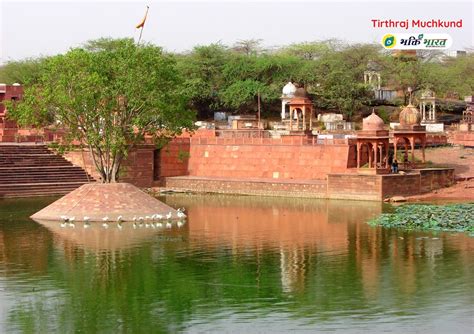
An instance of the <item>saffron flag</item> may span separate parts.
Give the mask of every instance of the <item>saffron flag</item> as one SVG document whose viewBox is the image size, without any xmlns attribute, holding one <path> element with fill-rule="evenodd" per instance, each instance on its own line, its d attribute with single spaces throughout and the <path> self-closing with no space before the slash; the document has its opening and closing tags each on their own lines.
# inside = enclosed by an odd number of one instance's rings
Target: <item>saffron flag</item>
<svg viewBox="0 0 474 334">
<path fill-rule="evenodd" d="M 143 19 L 136 27 L 136 29 L 138 29 L 144 27 L 145 22 L 147 18 L 148 8 L 149 8 L 147 5 L 147 9 L 145 15 Z"/>
</svg>

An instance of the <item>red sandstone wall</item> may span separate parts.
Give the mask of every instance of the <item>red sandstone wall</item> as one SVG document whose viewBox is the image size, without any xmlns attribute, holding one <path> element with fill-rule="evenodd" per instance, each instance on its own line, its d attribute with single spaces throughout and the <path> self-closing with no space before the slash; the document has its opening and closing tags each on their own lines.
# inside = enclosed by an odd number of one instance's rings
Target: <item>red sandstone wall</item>
<svg viewBox="0 0 474 334">
<path fill-rule="evenodd" d="M 420 194 L 420 174 L 404 175 L 398 174 L 382 175 L 381 177 L 382 181 L 381 195 L 381 199 L 388 198 L 395 196 L 408 196 Z"/>
<path fill-rule="evenodd" d="M 141 147 L 129 153 L 129 155 L 122 165 L 122 169 L 119 177 L 120 181 L 131 183 L 139 187 L 150 187 L 154 185 L 153 152 L 155 147 Z M 92 176 L 98 181 L 100 177 L 93 164 L 92 160 L 88 151 L 84 151 L 82 155 L 80 151 L 72 151 L 64 155 L 65 158 L 75 165 L 85 169 Z"/>
<path fill-rule="evenodd" d="M 451 141 L 452 144 L 468 146 L 469 147 L 474 147 L 474 132 L 457 132 L 453 134 Z"/>
<path fill-rule="evenodd" d="M 161 150 L 160 155 L 160 159 L 159 163 L 160 167 L 160 177 L 180 176 L 188 174 L 188 166 L 190 150 L 190 143 L 189 139 L 183 138 L 176 138 L 169 144 Z"/>
<path fill-rule="evenodd" d="M 421 169 L 420 172 L 420 192 L 425 193 L 452 185 L 455 182 L 454 177 L 454 169 Z"/>
<path fill-rule="evenodd" d="M 210 179 L 195 177 L 172 177 L 163 179 L 163 186 L 170 189 L 188 190 L 198 192 L 222 193 L 248 195 L 277 196 L 288 196 L 314 198 L 326 198 L 326 188 L 327 184 L 325 180 L 301 182 L 294 182 L 282 181 L 266 182 L 246 180 L 238 180 Z"/>
<path fill-rule="evenodd" d="M 274 179 L 325 179 L 328 173 L 342 173 L 347 170 L 350 146 L 346 144 L 321 145 L 309 143 L 302 145 L 297 140 L 292 144 L 287 144 L 271 139 L 258 139 L 253 141 L 242 138 L 223 139 L 215 138 L 204 139 L 190 138 L 191 143 L 189 148 L 188 175 L 203 177 Z M 175 175 L 183 171 L 182 164 L 175 161 L 175 157 L 163 153 L 162 164 L 163 176 L 169 176 L 170 171 L 175 170 Z M 165 150 L 176 153 L 183 144 L 172 141 Z"/>
<path fill-rule="evenodd" d="M 346 174 L 331 174 L 333 175 L 328 175 L 327 198 L 332 199 L 349 199 L 372 200 L 381 200 L 382 179 L 380 175 L 368 175 Z"/>
</svg>

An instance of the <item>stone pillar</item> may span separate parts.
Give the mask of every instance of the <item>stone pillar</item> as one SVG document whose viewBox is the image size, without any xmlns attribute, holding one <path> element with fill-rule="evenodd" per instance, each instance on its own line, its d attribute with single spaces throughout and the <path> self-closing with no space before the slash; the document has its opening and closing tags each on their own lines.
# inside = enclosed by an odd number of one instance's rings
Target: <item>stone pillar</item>
<svg viewBox="0 0 474 334">
<path fill-rule="evenodd" d="M 411 159 L 412 163 L 415 163 L 415 152 L 414 154 L 415 146 L 415 138 L 413 137 L 410 138 L 411 154 Z"/>
<path fill-rule="evenodd" d="M 372 143 L 372 149 L 374 153 L 374 167 L 376 170 L 377 166 L 377 160 L 378 162 L 377 156 L 378 152 L 377 151 L 377 144 L 376 142 L 374 146 L 374 143 Z"/>
<path fill-rule="evenodd" d="M 303 106 L 302 111 L 302 118 L 303 124 L 302 128 L 304 132 L 306 130 L 306 126 L 305 111 L 305 106 Z"/>
<path fill-rule="evenodd" d="M 356 157 L 357 163 L 357 168 L 360 168 L 360 156 L 361 144 L 358 140 L 357 145 Z"/>
<path fill-rule="evenodd" d="M 290 125 L 290 131 L 292 130 L 292 126 L 293 114 L 293 110 L 291 106 L 289 108 L 290 113 L 289 111 Z"/>
<path fill-rule="evenodd" d="M 282 106 L 281 115 L 281 119 L 284 120 L 285 118 L 285 111 L 286 103 L 285 99 L 282 99 Z"/>
<path fill-rule="evenodd" d="M 367 143 L 368 159 L 368 167 L 371 168 L 372 168 L 372 152 L 373 150 L 371 144 Z"/>
<path fill-rule="evenodd" d="M 426 162 L 425 158 L 425 154 L 426 140 L 426 136 L 424 136 L 421 138 L 422 146 L 422 162 L 424 163 Z"/>
<path fill-rule="evenodd" d="M 394 141 L 394 160 L 397 160 L 398 162 L 397 157 L 397 150 L 398 138 L 395 136 L 393 137 Z"/>
</svg>

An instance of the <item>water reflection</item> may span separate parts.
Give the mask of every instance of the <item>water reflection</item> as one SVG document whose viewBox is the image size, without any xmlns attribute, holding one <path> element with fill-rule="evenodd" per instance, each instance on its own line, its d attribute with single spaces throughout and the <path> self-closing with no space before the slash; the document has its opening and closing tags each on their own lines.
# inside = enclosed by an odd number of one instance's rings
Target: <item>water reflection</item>
<svg viewBox="0 0 474 334">
<path fill-rule="evenodd" d="M 473 313 L 472 292 L 474 239 L 464 235 L 413 233 L 370 227 L 365 222 L 385 210 L 381 203 L 225 196 L 197 196 L 176 195 L 163 198 L 170 206 L 187 208 L 188 222 L 181 228 L 164 229 L 102 228 L 61 228 L 58 223 L 37 224 L 26 218 L 45 203 L 13 201 L 0 203 L 0 299 L 6 308 L 0 311 L 4 318 L 0 331 L 65 332 L 128 331 L 135 332 L 218 331 L 275 332 L 303 329 L 310 331 L 348 329 L 375 332 L 389 328 L 394 332 L 424 328 L 433 332 L 443 332 L 444 327 L 431 321 L 434 317 L 459 330 L 469 328 Z"/>
</svg>

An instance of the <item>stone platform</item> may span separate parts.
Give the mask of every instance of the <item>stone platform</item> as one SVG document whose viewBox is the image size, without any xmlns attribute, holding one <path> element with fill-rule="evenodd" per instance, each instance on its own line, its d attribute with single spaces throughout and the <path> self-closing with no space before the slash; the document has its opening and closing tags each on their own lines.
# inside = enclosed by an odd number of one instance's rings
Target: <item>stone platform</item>
<svg viewBox="0 0 474 334">
<path fill-rule="evenodd" d="M 150 216 L 159 214 L 164 217 L 168 214 L 171 214 L 171 219 L 178 219 L 178 212 L 174 209 L 142 191 L 133 185 L 126 183 L 119 183 L 105 184 L 95 183 L 93 184 L 86 184 L 68 194 L 31 216 L 33 220 L 61 221 L 61 216 L 74 217 L 76 221 L 82 221 L 87 216 L 91 222 L 102 222 L 104 217 L 108 217 L 110 222 L 117 221 L 118 217 L 122 215 L 122 221 L 131 221 L 135 218 Z"/>
<path fill-rule="evenodd" d="M 328 174 L 327 179 L 305 180 L 252 179 L 246 178 L 225 178 L 188 176 L 168 177 L 164 178 L 162 184 L 165 189 L 179 191 L 183 191 L 266 196 L 300 197 L 313 198 L 362 200 L 379 201 L 395 196 L 411 196 L 430 192 L 434 190 L 450 186 L 454 183 L 454 168 L 432 168 L 430 169 L 415 169 L 406 174 L 366 174 L 350 173 Z"/>
</svg>

